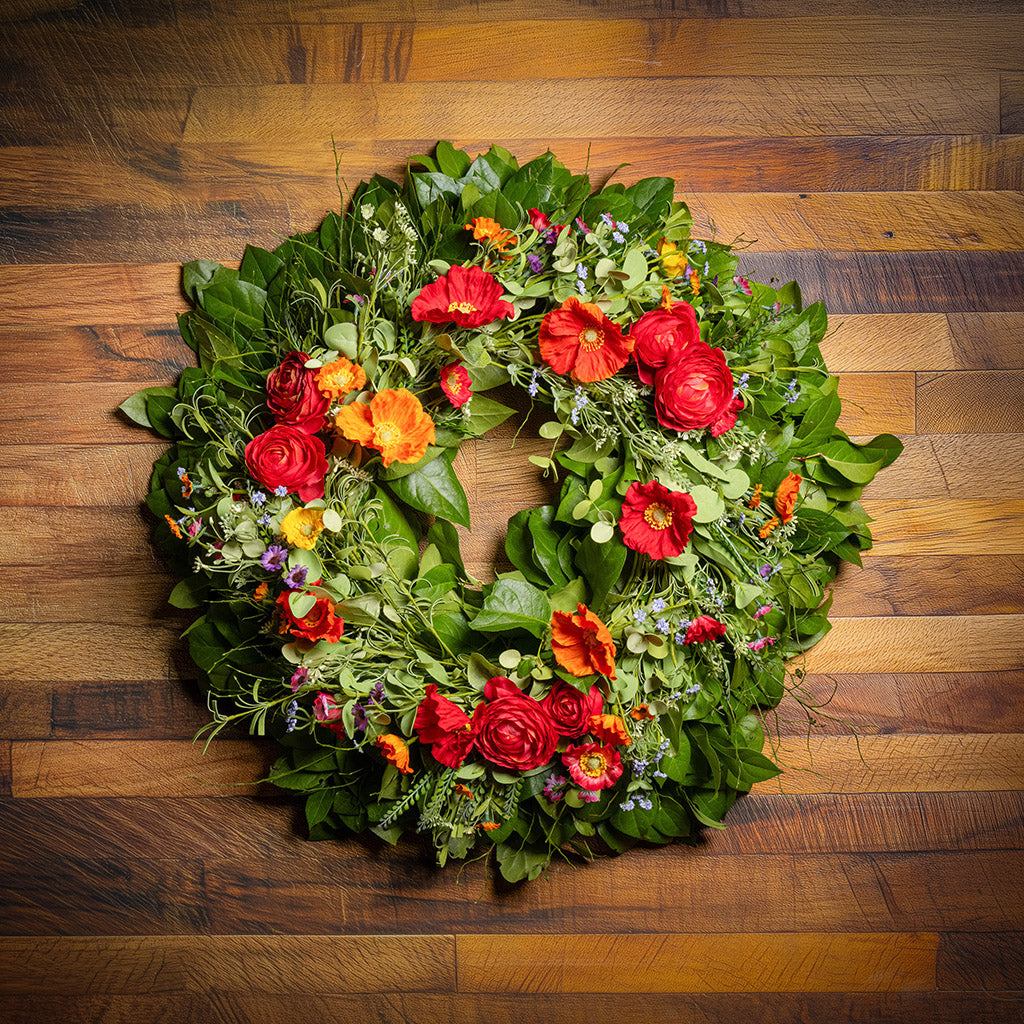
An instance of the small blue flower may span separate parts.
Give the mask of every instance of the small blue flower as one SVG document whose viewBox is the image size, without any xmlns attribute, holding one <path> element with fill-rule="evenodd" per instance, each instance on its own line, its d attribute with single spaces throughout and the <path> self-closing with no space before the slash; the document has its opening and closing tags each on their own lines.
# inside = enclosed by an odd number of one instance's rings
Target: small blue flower
<svg viewBox="0 0 1024 1024">
<path fill-rule="evenodd" d="M 614 241 L 621 244 L 624 243 L 625 239 L 624 235 L 617 231 L 612 231 L 612 237 Z"/>
<path fill-rule="evenodd" d="M 528 393 L 531 397 L 535 397 L 539 388 L 539 369 L 534 369 L 532 374 L 530 383 L 528 387 Z"/>
<path fill-rule="evenodd" d="M 647 612 L 642 609 L 638 609 L 633 612 L 633 617 L 634 621 L 641 625 L 646 619 L 647 617 Z"/>
<path fill-rule="evenodd" d="M 650 607 L 651 612 L 657 614 L 662 612 L 666 606 L 665 599 L 657 598 L 651 602 Z"/>
<path fill-rule="evenodd" d="M 643 797 L 638 797 L 637 801 L 640 807 L 645 810 L 652 810 L 652 804 L 651 800 Z"/>
<path fill-rule="evenodd" d="M 186 475 L 186 471 L 184 467 L 177 467 L 177 475 L 179 479 L 183 479 Z"/>
<path fill-rule="evenodd" d="M 656 623 L 656 629 L 660 632 L 666 635 L 670 634 L 671 628 L 669 622 L 663 618 L 659 618 Z"/>
<path fill-rule="evenodd" d="M 577 281 L 577 291 L 582 295 L 586 295 L 586 287 L 583 281 Z"/>
<path fill-rule="evenodd" d="M 265 504 L 267 497 L 265 493 L 261 490 L 258 490 L 252 493 L 251 498 L 252 504 L 256 507 L 261 507 Z"/>
<path fill-rule="evenodd" d="M 619 231 L 625 233 L 629 231 L 629 225 L 624 222 L 618 222 L 616 225 Z"/>
<path fill-rule="evenodd" d="M 601 218 L 607 225 L 611 226 L 615 223 L 612 217 L 608 212 L 604 212 L 600 215 Z"/>
<path fill-rule="evenodd" d="M 272 517 L 268 514 L 264 514 L 259 516 L 256 521 L 258 525 L 265 526 L 269 525 L 272 521 Z"/>
<path fill-rule="evenodd" d="M 700 692 L 701 692 L 702 688 L 701 684 L 697 683 L 692 684 L 683 691 L 686 696 L 692 696 Z"/>
<path fill-rule="evenodd" d="M 627 812 L 634 810 L 635 804 L 632 799 L 628 799 L 625 801 L 621 802 L 619 806 L 622 811 Z"/>
<path fill-rule="evenodd" d="M 274 489 L 274 494 L 279 497 L 285 497 L 288 493 L 288 489 L 285 485 L 280 485 Z"/>
<path fill-rule="evenodd" d="M 589 274 L 588 268 L 584 264 L 580 263 L 576 265 L 576 271 L 577 277 L 581 280 L 586 280 Z"/>
</svg>

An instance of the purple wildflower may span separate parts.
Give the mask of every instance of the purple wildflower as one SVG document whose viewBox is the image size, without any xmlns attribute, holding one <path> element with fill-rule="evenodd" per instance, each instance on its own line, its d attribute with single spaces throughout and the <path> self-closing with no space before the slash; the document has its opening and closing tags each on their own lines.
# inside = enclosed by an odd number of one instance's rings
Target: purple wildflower
<svg viewBox="0 0 1024 1024">
<path fill-rule="evenodd" d="M 541 272 L 543 265 L 541 258 L 533 253 L 529 253 L 527 256 L 528 263 L 533 273 L 537 274 Z"/>
<path fill-rule="evenodd" d="M 288 556 L 288 552 L 286 548 L 280 545 L 275 544 L 268 547 L 261 556 L 260 561 L 265 570 L 269 572 L 281 570 L 283 568 Z"/>
<path fill-rule="evenodd" d="M 305 583 L 308 572 L 307 568 L 303 566 L 296 566 L 291 569 L 285 574 L 284 581 L 285 585 L 290 589 L 295 590 L 301 588 Z"/>
</svg>

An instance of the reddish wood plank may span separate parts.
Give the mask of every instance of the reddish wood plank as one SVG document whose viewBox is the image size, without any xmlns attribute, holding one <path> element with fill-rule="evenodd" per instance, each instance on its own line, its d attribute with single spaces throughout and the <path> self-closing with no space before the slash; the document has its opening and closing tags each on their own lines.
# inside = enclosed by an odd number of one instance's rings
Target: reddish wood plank
<svg viewBox="0 0 1024 1024">
<path fill-rule="evenodd" d="M 455 987 L 455 951 L 452 936 L 423 936 L 181 936 L 154 935 L 125 938 L 64 937 L 0 938 L 0 991 L 19 994 L 44 988 L 51 993 L 130 993 L 231 991 L 235 992 L 290 993 L 295 982 L 295 963 L 306 963 L 324 992 L 445 991 Z"/>
<path fill-rule="evenodd" d="M 740 271 L 765 281 L 774 276 L 781 282 L 799 280 L 805 302 L 823 300 L 830 311 L 851 313 L 932 312 L 962 313 L 1024 310 L 1024 294 L 1017 283 L 1024 277 L 1024 257 L 1017 253 L 937 252 L 865 253 L 790 252 L 784 253 L 754 253 L 740 257 Z"/>
<path fill-rule="evenodd" d="M 66 741 L 17 741 L 12 748 L 12 793 L 14 797 L 119 795 L 124 796 L 171 795 L 175 796 L 232 795 L 251 793 L 256 782 L 265 776 L 276 753 L 268 745 L 242 740 L 221 740 L 204 749 L 201 743 L 165 740 L 122 741 Z"/>
<path fill-rule="evenodd" d="M 920 430 L 930 433 L 989 432 L 1003 433 L 1024 431 L 1024 372 L 986 371 L 917 374 L 916 398 Z"/>
<path fill-rule="evenodd" d="M 941 935 L 938 953 L 937 984 L 939 988 L 987 991 L 1024 989 L 1024 933 L 985 934 L 970 936 L 962 932 Z"/>
</svg>

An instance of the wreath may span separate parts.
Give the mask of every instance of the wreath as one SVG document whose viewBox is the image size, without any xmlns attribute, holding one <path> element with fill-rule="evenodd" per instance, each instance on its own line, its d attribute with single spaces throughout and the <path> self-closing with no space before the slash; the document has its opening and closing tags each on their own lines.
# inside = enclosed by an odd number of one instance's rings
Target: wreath
<svg viewBox="0 0 1024 1024">
<path fill-rule="evenodd" d="M 829 631 L 827 589 L 842 559 L 858 564 L 871 539 L 860 490 L 902 450 L 891 434 L 856 444 L 836 425 L 842 403 L 818 347 L 828 326 L 822 304 L 803 306 L 796 282 L 778 288 L 741 277 L 731 245 L 691 237 L 692 218 L 667 177 L 597 187 L 547 153 L 522 165 L 498 145 L 474 157 L 441 141 L 432 154 L 412 157 L 402 186 L 380 175 L 356 187 L 347 208 L 269 251 L 249 245 L 237 271 L 203 259 L 184 266 L 183 288 L 194 308 L 178 318 L 182 336 L 199 358 L 173 387 L 145 388 L 120 406 L 130 418 L 175 442 L 154 465 L 147 504 L 158 519 L 154 541 L 180 577 L 170 604 L 201 611 L 186 633 L 212 717 L 202 736 L 239 724 L 282 745 L 268 780 L 303 796 L 311 840 L 370 832 L 393 844 L 406 831 L 429 833 L 439 863 L 493 848 L 505 879 L 536 878 L 556 854 L 586 858 L 717 828 L 737 796 L 780 771 L 764 750 L 766 716 L 802 678 L 786 664 Z M 512 516 L 504 543 L 510 569 L 481 586 L 462 564 L 457 526 L 470 527 L 467 499 L 452 463 L 461 443 L 502 423 L 514 411 L 487 393 L 548 413 L 539 430 L 552 454 L 531 457 L 552 485 L 552 502 Z"/>
</svg>

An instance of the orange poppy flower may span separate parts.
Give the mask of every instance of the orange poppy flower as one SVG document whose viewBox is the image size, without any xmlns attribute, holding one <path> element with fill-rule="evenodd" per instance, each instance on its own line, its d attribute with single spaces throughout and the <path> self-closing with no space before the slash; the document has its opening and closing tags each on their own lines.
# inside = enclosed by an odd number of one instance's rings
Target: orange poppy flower
<svg viewBox="0 0 1024 1024">
<path fill-rule="evenodd" d="M 253 595 L 253 600 L 257 602 L 262 602 L 265 598 L 268 591 L 268 584 L 265 582 L 261 582 L 257 587 Z"/>
<path fill-rule="evenodd" d="M 340 398 L 352 391 L 364 387 L 366 383 L 366 376 L 363 368 L 343 356 L 323 366 L 316 372 L 315 381 L 317 388 L 322 394 L 332 398 Z"/>
<path fill-rule="evenodd" d="M 774 517 L 766 523 L 760 530 L 758 535 L 760 539 L 765 539 L 780 523 L 779 517 Z"/>
<path fill-rule="evenodd" d="M 591 717 L 589 730 L 602 744 L 615 746 L 620 745 L 629 745 L 632 741 L 625 727 L 623 720 L 617 716 L 608 714 L 596 714 Z"/>
<path fill-rule="evenodd" d="M 650 721 L 654 720 L 656 716 L 650 712 L 648 703 L 640 703 L 630 711 L 630 717 L 639 722 L 644 721 Z"/>
<path fill-rule="evenodd" d="M 182 539 L 183 535 L 178 525 L 169 514 L 165 515 L 165 519 L 173 535 L 178 539 Z"/>
<path fill-rule="evenodd" d="M 752 509 L 758 508 L 761 504 L 762 484 L 758 483 L 755 487 L 752 496 L 748 502 L 748 507 Z"/>
<path fill-rule="evenodd" d="M 609 320 L 597 305 L 580 301 L 576 296 L 570 296 L 560 307 L 546 314 L 539 329 L 539 343 L 541 356 L 557 373 L 567 374 L 584 383 L 608 379 L 627 363 L 635 345 L 633 339 L 624 337 L 618 325 Z"/>
<path fill-rule="evenodd" d="M 605 675 L 610 679 L 615 679 L 615 647 L 610 633 L 606 625 L 581 602 L 575 615 L 560 611 L 553 612 L 551 623 L 552 633 L 552 648 L 556 661 L 573 675 L 582 676 L 598 673 Z"/>
<path fill-rule="evenodd" d="M 465 230 L 472 231 L 474 239 L 478 241 L 485 241 L 498 251 L 502 252 L 510 246 L 517 244 L 518 238 L 511 230 L 503 228 L 501 224 L 492 218 L 477 217 L 469 224 L 465 225 Z"/>
<path fill-rule="evenodd" d="M 457 783 L 454 787 L 454 792 L 460 796 L 469 799 L 475 799 L 472 790 L 463 784 Z"/>
<path fill-rule="evenodd" d="M 798 474 L 790 473 L 777 487 L 775 495 L 775 507 L 783 524 L 788 523 L 792 518 L 802 479 Z"/>
<path fill-rule="evenodd" d="M 409 750 L 404 740 L 399 736 L 392 734 L 383 734 L 376 737 L 375 744 L 381 751 L 386 760 L 404 774 L 412 774 L 413 770 L 409 764 Z"/>
<path fill-rule="evenodd" d="M 416 396 L 404 389 L 385 389 L 375 395 L 369 404 L 354 402 L 340 409 L 335 420 L 337 428 L 347 439 L 381 452 L 384 467 L 388 467 L 392 461 L 407 463 L 418 462 L 435 439 L 435 425 Z"/>
</svg>

